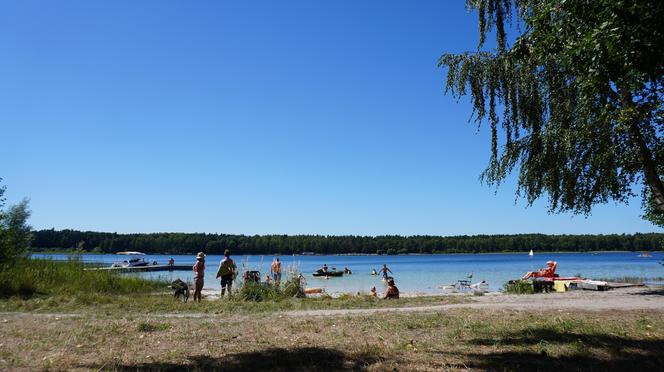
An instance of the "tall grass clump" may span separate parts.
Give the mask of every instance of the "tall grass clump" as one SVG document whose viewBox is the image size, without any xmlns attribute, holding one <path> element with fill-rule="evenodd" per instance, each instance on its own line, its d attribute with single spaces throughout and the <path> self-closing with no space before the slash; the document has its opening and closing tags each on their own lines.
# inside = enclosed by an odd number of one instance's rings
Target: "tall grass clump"
<svg viewBox="0 0 664 372">
<path fill-rule="evenodd" d="M 279 284 L 272 284 L 249 282 L 245 282 L 241 287 L 236 298 L 237 298 L 243 301 L 252 301 L 256 302 L 269 301 L 279 301 L 294 298 L 300 298 L 304 297 L 304 291 L 298 274 L 295 276 L 291 275 L 287 281 Z"/>
<path fill-rule="evenodd" d="M 152 292 L 159 289 L 163 289 L 167 284 L 161 281 L 124 276 L 120 274 L 106 271 L 86 271 L 82 262 L 76 260 L 60 261 L 37 259 L 21 259 L 9 264 L 4 264 L 0 269 L 0 297 L 5 298 L 15 296 L 27 298 L 37 295 L 69 295 L 81 293 L 104 294 L 124 294 Z"/>
</svg>

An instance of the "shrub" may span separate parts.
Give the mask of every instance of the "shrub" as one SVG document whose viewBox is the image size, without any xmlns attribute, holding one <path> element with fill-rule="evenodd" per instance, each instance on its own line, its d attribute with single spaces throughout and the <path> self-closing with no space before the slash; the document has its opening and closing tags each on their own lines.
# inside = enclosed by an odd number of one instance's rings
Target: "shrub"
<svg viewBox="0 0 664 372">
<path fill-rule="evenodd" d="M 530 294 L 534 293 L 533 286 L 529 281 L 523 280 L 519 280 L 517 281 L 510 281 L 504 284 L 503 288 L 503 292 L 511 294 Z"/>
</svg>

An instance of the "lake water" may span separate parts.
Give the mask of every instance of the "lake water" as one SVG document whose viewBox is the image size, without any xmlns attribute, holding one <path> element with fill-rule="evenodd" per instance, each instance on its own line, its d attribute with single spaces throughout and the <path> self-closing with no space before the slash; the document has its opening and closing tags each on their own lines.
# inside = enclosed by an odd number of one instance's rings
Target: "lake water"
<svg viewBox="0 0 664 372">
<path fill-rule="evenodd" d="M 557 261 L 559 276 L 575 276 L 579 274 L 587 278 L 604 278 L 629 276 L 640 277 L 664 277 L 664 267 L 659 262 L 664 259 L 663 252 L 652 252 L 650 257 L 641 257 L 635 252 L 606 253 L 536 253 L 532 259 L 525 253 L 503 254 L 460 254 L 379 256 L 375 255 L 345 256 L 279 256 L 284 269 L 291 267 L 305 274 L 308 287 L 323 287 L 329 293 L 351 292 L 367 292 L 375 285 L 380 293 L 383 285 L 379 276 L 370 276 L 371 268 L 379 270 L 385 262 L 391 270 L 401 292 L 434 294 L 443 292 L 438 286 L 454 283 L 472 273 L 472 282 L 488 281 L 491 291 L 498 291 L 507 280 L 518 278 L 526 272 L 543 268 L 548 260 Z M 269 272 L 270 264 L 275 256 L 233 256 L 241 271 L 246 269 L 259 270 L 263 277 Z M 180 279 L 193 283 L 193 271 L 175 271 L 122 274 L 164 279 L 170 281 Z M 220 285 L 215 275 L 222 256 L 210 255 L 206 258 L 205 288 L 219 289 Z M 327 279 L 314 277 L 310 274 L 324 264 L 342 270 L 346 266 L 352 271 L 352 275 Z M 124 256 L 109 254 L 84 254 L 79 256 L 84 262 L 108 265 L 128 258 Z M 155 261 L 165 265 L 171 256 L 177 264 L 194 264 L 194 255 L 147 255 L 142 257 L 150 262 Z M 32 257 L 65 260 L 70 256 L 65 254 L 36 254 Z"/>
</svg>

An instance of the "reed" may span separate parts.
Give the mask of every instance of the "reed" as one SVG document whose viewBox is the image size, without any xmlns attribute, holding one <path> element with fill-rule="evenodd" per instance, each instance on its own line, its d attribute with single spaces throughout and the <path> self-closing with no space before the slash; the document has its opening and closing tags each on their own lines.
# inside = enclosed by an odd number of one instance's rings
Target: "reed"
<svg viewBox="0 0 664 372">
<path fill-rule="evenodd" d="M 103 294 L 125 294 L 146 293 L 165 289 L 167 283 L 155 280 L 150 280 L 104 271 L 86 271 L 83 263 L 77 260 L 59 261 L 36 259 L 22 259 L 0 267 L 0 297 L 6 298 L 14 296 L 28 298 L 38 295 L 69 295 L 86 293 Z"/>
</svg>

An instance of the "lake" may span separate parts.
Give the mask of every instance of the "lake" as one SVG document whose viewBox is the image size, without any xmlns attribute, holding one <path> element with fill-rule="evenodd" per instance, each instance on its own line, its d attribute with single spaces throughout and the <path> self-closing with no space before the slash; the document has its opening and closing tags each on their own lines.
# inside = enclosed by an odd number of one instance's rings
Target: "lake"
<svg viewBox="0 0 664 372">
<path fill-rule="evenodd" d="M 383 285 L 379 276 L 370 276 L 371 268 L 379 270 L 384 263 L 388 265 L 399 289 L 404 293 L 441 294 L 439 286 L 453 283 L 472 274 L 472 282 L 488 281 L 491 291 L 498 291 L 507 280 L 518 278 L 526 272 L 543 268 L 548 260 L 557 261 L 559 276 L 575 276 L 579 274 L 586 278 L 635 277 L 664 277 L 664 267 L 659 262 L 664 259 L 663 252 L 652 252 L 650 257 L 639 257 L 640 252 L 574 253 L 536 253 L 532 259 L 525 253 L 483 254 L 397 255 L 393 256 L 355 255 L 279 256 L 284 269 L 293 268 L 305 274 L 308 287 L 323 287 L 329 293 L 351 292 L 367 292 L 374 284 L 381 293 Z M 248 256 L 233 256 L 241 271 L 248 269 L 261 271 L 263 278 L 268 271 L 274 256 Z M 219 289 L 220 285 L 215 275 L 222 256 L 210 255 L 206 258 L 205 288 Z M 121 274 L 163 279 L 170 281 L 180 278 L 191 283 L 193 279 L 193 271 L 176 271 L 172 272 L 154 272 Z M 336 278 L 325 279 L 314 277 L 310 274 L 324 264 L 342 270 L 347 266 L 354 274 Z M 106 267 L 128 257 L 112 254 L 85 254 L 77 256 L 87 263 L 99 263 Z M 149 262 L 156 261 L 163 265 L 172 257 L 177 264 L 193 264 L 195 256 L 191 255 L 141 255 Z M 33 254 L 32 257 L 65 260 L 71 256 L 66 254 Z"/>
</svg>

